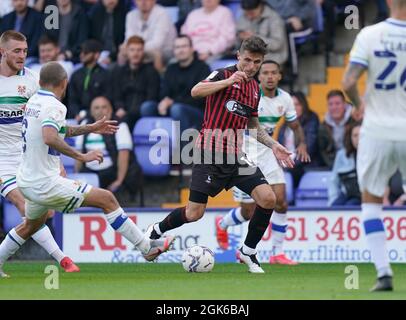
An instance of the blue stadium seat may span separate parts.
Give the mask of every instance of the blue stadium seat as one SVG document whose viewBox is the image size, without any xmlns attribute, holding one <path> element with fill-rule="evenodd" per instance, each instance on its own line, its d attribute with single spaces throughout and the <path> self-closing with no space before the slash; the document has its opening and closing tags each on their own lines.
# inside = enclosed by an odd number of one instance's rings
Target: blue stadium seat
<svg viewBox="0 0 406 320">
<path fill-rule="evenodd" d="M 4 232 L 8 232 L 14 227 L 18 225 L 23 221 L 19 212 L 15 206 L 10 202 L 7 200 L 3 199 L 3 228 Z"/>
<path fill-rule="evenodd" d="M 323 32 L 324 28 L 324 18 L 322 8 L 320 4 L 315 4 L 315 8 L 316 10 L 314 22 L 313 26 L 307 29 L 301 31 L 295 32 L 291 32 L 289 35 L 289 46 L 291 51 L 292 67 L 292 72 L 295 77 L 298 73 L 298 59 L 297 50 L 296 46 L 303 44 L 309 41 L 318 41 L 318 35 Z"/>
<path fill-rule="evenodd" d="M 285 171 L 284 173 L 286 182 L 286 197 L 288 204 L 293 202 L 294 198 L 294 194 L 293 179 L 292 174 L 289 172 Z"/>
<path fill-rule="evenodd" d="M 178 21 L 179 11 L 179 7 L 177 6 L 171 6 L 167 7 L 164 7 L 165 10 L 169 15 L 173 24 L 174 24 Z"/>
<path fill-rule="evenodd" d="M 298 187 L 296 191 L 296 196 L 295 200 L 296 206 L 301 207 L 326 207 L 328 200 L 328 184 L 330 180 L 331 171 L 311 171 L 305 173 L 301 179 Z"/>
<path fill-rule="evenodd" d="M 99 178 L 97 174 L 95 173 L 68 173 L 68 178 L 70 179 L 77 180 L 81 182 L 83 182 L 95 187 L 99 187 Z"/>
<path fill-rule="evenodd" d="M 212 71 L 223 68 L 228 67 L 234 65 L 238 62 L 236 59 L 219 59 L 221 60 L 216 60 L 211 63 L 210 62 L 210 67 Z"/>
<path fill-rule="evenodd" d="M 66 156 L 62 154 L 60 156 L 61 161 L 65 168 L 65 170 L 68 174 L 70 173 L 74 173 L 75 160 L 73 158 Z"/>
<path fill-rule="evenodd" d="M 243 10 L 241 7 L 241 3 L 239 2 L 228 2 L 224 4 L 226 7 L 230 9 L 233 15 L 234 19 L 234 20 L 236 23 L 243 14 Z"/>
<path fill-rule="evenodd" d="M 142 117 L 136 124 L 133 131 L 134 145 L 134 151 L 137 159 L 142 168 L 144 175 L 155 176 L 165 176 L 169 175 L 171 165 L 172 147 L 177 147 L 178 135 L 176 132 L 172 132 L 172 119 L 168 117 Z"/>
</svg>

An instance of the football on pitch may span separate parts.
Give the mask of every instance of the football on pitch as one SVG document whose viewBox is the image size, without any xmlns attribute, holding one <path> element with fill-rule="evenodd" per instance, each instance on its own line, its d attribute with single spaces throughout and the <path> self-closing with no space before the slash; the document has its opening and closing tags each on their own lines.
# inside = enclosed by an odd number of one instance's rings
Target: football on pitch
<svg viewBox="0 0 406 320">
<path fill-rule="evenodd" d="M 182 257 L 182 264 L 185 271 L 190 272 L 209 272 L 213 269 L 214 265 L 214 253 L 208 248 L 204 246 L 195 245 L 185 250 Z"/>
</svg>

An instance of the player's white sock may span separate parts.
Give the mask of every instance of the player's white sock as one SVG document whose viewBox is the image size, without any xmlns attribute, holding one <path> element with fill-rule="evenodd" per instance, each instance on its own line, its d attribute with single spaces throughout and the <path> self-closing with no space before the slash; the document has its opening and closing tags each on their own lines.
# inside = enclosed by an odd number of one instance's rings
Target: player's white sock
<svg viewBox="0 0 406 320">
<path fill-rule="evenodd" d="M 244 222 L 248 221 L 241 214 L 241 207 L 237 207 L 239 208 L 234 208 L 229 211 L 222 219 L 219 224 L 220 227 L 225 230 L 230 226 L 238 225 L 243 223 Z"/>
<path fill-rule="evenodd" d="M 65 255 L 60 249 L 53 237 L 51 232 L 48 226 L 44 224 L 42 228 L 32 235 L 33 240 L 34 240 L 42 247 L 56 260 L 57 260 L 59 264 L 61 261 L 65 256 Z"/>
<path fill-rule="evenodd" d="M 153 228 L 158 235 L 162 236 L 163 233 L 162 232 L 159 227 L 159 223 L 155 223 L 153 226 Z"/>
<path fill-rule="evenodd" d="M 6 262 L 8 258 L 15 254 L 19 249 L 25 242 L 25 240 L 19 236 L 16 232 L 14 228 L 7 234 L 7 235 L 3 241 L 0 245 L 0 267 Z"/>
<path fill-rule="evenodd" d="M 392 271 L 389 262 L 388 252 L 386 246 L 386 238 L 385 229 L 381 218 L 382 208 L 382 204 L 368 203 L 362 203 L 362 219 L 366 236 L 367 244 L 371 252 L 371 256 L 372 260 L 375 265 L 379 277 L 387 275 L 392 276 Z"/>
<path fill-rule="evenodd" d="M 256 250 L 255 248 L 251 248 L 247 246 L 244 244 L 243 243 L 242 250 L 245 255 L 251 255 L 256 254 Z"/>
<path fill-rule="evenodd" d="M 143 253 L 147 253 L 151 247 L 149 238 L 148 240 L 141 231 L 135 224 L 125 213 L 120 206 L 118 209 L 106 215 L 107 220 L 114 230 L 115 230 L 124 236 L 128 240 L 133 244 Z"/>
<path fill-rule="evenodd" d="M 286 213 L 282 214 L 281 213 L 273 212 L 271 219 L 272 232 L 271 236 L 272 248 L 273 255 L 278 255 L 283 253 L 283 243 L 285 236 L 287 227 L 286 218 L 287 214 Z"/>
</svg>

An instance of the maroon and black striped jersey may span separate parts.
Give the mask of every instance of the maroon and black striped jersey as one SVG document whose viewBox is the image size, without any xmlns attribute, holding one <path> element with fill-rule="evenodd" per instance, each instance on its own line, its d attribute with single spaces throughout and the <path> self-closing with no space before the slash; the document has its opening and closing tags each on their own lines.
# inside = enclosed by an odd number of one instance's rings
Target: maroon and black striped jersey
<svg viewBox="0 0 406 320">
<path fill-rule="evenodd" d="M 255 79 L 252 79 L 247 82 L 237 83 L 224 89 L 206 97 L 206 101 L 203 125 L 196 143 L 199 148 L 228 154 L 233 153 L 238 153 L 242 140 L 242 134 L 247 125 L 249 117 L 258 117 L 258 106 L 260 98 L 260 90 L 259 85 Z M 208 78 L 202 81 L 220 81 L 228 78 L 239 69 L 235 66 L 217 70 L 211 73 Z"/>
</svg>

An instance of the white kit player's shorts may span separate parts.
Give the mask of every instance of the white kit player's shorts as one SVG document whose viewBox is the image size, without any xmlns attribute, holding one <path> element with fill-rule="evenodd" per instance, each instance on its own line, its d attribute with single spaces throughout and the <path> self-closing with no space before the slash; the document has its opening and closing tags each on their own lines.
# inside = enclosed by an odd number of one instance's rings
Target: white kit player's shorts
<svg viewBox="0 0 406 320">
<path fill-rule="evenodd" d="M 19 187 L 19 188 L 26 199 L 25 216 L 29 219 L 37 219 L 46 213 L 50 208 L 60 212 L 65 213 L 73 212 L 80 207 L 86 196 L 91 190 L 92 186 L 86 183 L 61 177 L 52 178 L 52 181 L 30 187 Z"/>
<path fill-rule="evenodd" d="M 388 184 L 390 179 L 398 168 L 403 176 L 401 177 L 406 177 L 406 141 L 394 141 L 378 139 L 371 137 L 365 135 L 361 132 L 357 155 L 357 169 L 358 181 L 361 191 L 367 191 L 375 196 L 382 197 Z"/>
<path fill-rule="evenodd" d="M 16 177 L 16 173 L 20 164 L 21 160 L 21 156 L 10 156 L 6 158 L 0 158 L 0 190 L 2 197 L 6 197 L 9 192 L 17 188 Z"/>
<path fill-rule="evenodd" d="M 258 157 L 258 163 L 254 162 L 259 168 L 270 185 L 279 184 L 286 184 L 284 172 L 282 168 L 277 161 L 271 149 L 270 149 L 265 152 Z M 247 194 L 241 190 L 236 187 L 233 187 L 233 195 L 234 201 L 242 203 L 254 203 L 255 201 Z"/>
</svg>

